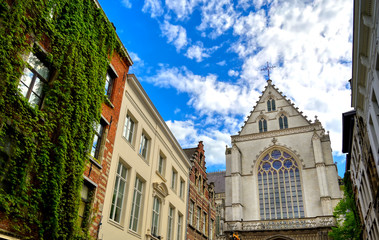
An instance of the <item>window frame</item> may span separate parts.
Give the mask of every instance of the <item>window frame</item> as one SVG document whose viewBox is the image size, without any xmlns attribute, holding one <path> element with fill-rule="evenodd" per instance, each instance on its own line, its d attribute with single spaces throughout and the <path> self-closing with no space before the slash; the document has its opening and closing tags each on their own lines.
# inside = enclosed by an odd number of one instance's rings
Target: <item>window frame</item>
<svg viewBox="0 0 379 240">
<path fill-rule="evenodd" d="M 152 222 L 151 229 L 151 233 L 154 237 L 158 237 L 160 232 L 159 229 L 161 228 L 159 227 L 160 221 L 160 212 L 162 203 L 161 199 L 156 196 L 155 195 L 153 202 Z M 158 206 L 158 209 L 156 209 L 156 206 Z M 154 221 L 155 220 L 157 221 Z"/>
<path fill-rule="evenodd" d="M 194 223 L 193 225 L 194 217 L 194 205 L 195 205 L 193 200 L 190 200 L 189 215 L 189 219 L 190 225 L 192 225 L 193 227 Z"/>
<path fill-rule="evenodd" d="M 184 179 L 180 177 L 180 182 L 179 193 L 179 197 L 183 199 L 184 198 L 185 186 L 185 181 Z"/>
<path fill-rule="evenodd" d="M 275 111 L 276 111 L 276 107 L 275 98 L 274 100 L 271 96 L 267 101 L 267 110 L 268 112 Z"/>
<path fill-rule="evenodd" d="M 168 225 L 167 234 L 167 240 L 171 240 L 173 239 L 174 231 L 174 226 L 173 222 L 174 224 L 175 213 L 175 209 L 174 207 L 170 205 L 169 208 L 168 216 L 168 220 L 167 225 Z"/>
<path fill-rule="evenodd" d="M 51 78 L 53 71 L 51 64 L 48 64 L 43 54 L 39 52 L 36 53 L 30 52 L 27 58 L 25 66 L 22 74 L 19 81 L 18 88 L 21 92 L 21 94 L 32 106 L 36 106 L 40 109 L 45 96 L 44 89 L 49 82 Z M 34 66 L 32 65 L 31 60 L 33 57 L 38 60 L 41 65 L 48 70 L 47 77 L 40 75 L 42 74 L 35 69 L 39 65 Z M 26 71 L 29 71 L 32 75 L 29 86 L 27 85 L 23 79 L 27 77 Z M 41 93 L 37 93 L 41 95 L 39 95 L 34 91 L 36 86 L 37 78 L 39 79 L 41 86 Z M 39 98 L 38 103 L 34 103 L 30 101 L 32 93 Z M 22 90 L 24 86 L 27 90 L 25 96 Z"/>
<path fill-rule="evenodd" d="M 150 144 L 150 139 L 146 133 L 142 131 L 140 143 L 139 152 L 138 152 L 141 157 L 146 160 L 148 159 L 149 149 Z"/>
<path fill-rule="evenodd" d="M 263 118 L 259 119 L 259 133 L 267 132 L 267 121 L 266 119 L 262 117 Z"/>
<path fill-rule="evenodd" d="M 108 124 L 104 119 L 102 116 L 99 122 L 100 123 L 95 122 L 93 128 L 94 130 L 92 138 L 92 143 L 90 147 L 90 154 L 92 157 L 100 162 L 101 162 L 102 156 L 101 157 L 102 150 L 101 152 L 102 148 L 103 142 L 105 138 L 105 134 L 106 128 Z M 97 136 L 96 146 L 94 149 L 95 136 L 96 138 Z"/>
<path fill-rule="evenodd" d="M 133 194 L 132 206 L 131 210 L 129 226 L 129 230 L 138 233 L 139 229 L 139 223 L 141 219 L 141 208 L 142 208 L 141 204 L 143 201 L 144 182 L 137 176 L 135 182 Z M 140 200 L 137 204 L 136 200 L 139 199 Z M 137 211 L 136 212 L 136 207 L 138 207 Z M 138 199 L 138 194 L 139 194 L 139 198 Z"/>
<path fill-rule="evenodd" d="M 159 174 L 163 177 L 165 176 L 166 159 L 166 158 L 160 151 L 158 162 L 157 170 Z"/>
<path fill-rule="evenodd" d="M 113 92 L 114 85 L 117 78 L 118 77 L 115 71 L 111 65 L 110 65 L 106 73 L 105 82 L 105 96 L 110 100 L 112 96 Z M 109 80 L 108 78 L 109 76 Z"/>
<path fill-rule="evenodd" d="M 123 210 L 124 200 L 126 196 L 128 180 L 128 176 L 129 168 L 124 164 L 120 161 L 119 161 L 117 169 L 114 187 L 113 195 L 111 205 L 110 214 L 109 218 L 113 221 L 117 222 L 117 223 L 121 224 L 122 220 Z M 124 184 L 123 189 L 121 194 L 121 198 L 118 197 L 120 192 L 120 185 L 122 181 Z M 117 208 L 121 209 L 120 210 L 118 219 L 116 221 Z M 117 207 L 119 199 L 121 200 L 121 202 L 120 207 Z M 125 171 L 125 177 L 122 176 L 123 170 Z M 116 193 L 116 198 L 115 196 Z"/>
<path fill-rule="evenodd" d="M 124 126 L 122 135 L 126 140 L 127 141 L 131 144 L 133 144 L 135 134 L 136 130 L 137 121 L 132 117 L 130 113 L 127 113 L 126 117 L 125 118 Z"/>
<path fill-rule="evenodd" d="M 287 129 L 288 127 L 288 119 L 286 115 L 282 114 L 281 115 L 279 118 L 279 128 L 282 129 Z"/>
<path fill-rule="evenodd" d="M 172 169 L 171 184 L 171 189 L 174 191 L 178 190 L 177 189 L 177 183 L 178 173 L 173 167 Z"/>
<path fill-rule="evenodd" d="M 179 211 L 178 213 L 178 221 L 177 236 L 177 240 L 181 240 L 182 238 L 181 239 L 182 235 L 182 230 L 183 220 L 183 216 Z"/>
<path fill-rule="evenodd" d="M 200 231 L 200 224 L 201 212 L 201 208 L 199 207 L 197 207 L 196 222 L 196 229 Z"/>
</svg>

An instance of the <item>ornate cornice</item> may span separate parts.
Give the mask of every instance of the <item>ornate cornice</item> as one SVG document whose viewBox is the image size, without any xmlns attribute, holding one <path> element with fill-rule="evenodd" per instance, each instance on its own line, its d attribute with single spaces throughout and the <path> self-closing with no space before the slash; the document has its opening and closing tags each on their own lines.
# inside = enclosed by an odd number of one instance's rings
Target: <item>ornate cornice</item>
<svg viewBox="0 0 379 240">
<path fill-rule="evenodd" d="M 321 228 L 328 227 L 332 227 L 336 226 L 335 220 L 333 216 L 322 216 L 324 217 L 306 218 L 296 219 L 266 220 L 262 221 L 258 220 L 254 221 L 245 221 L 241 222 L 237 221 L 233 222 L 226 222 L 226 231 L 245 231 L 280 230 L 300 229 Z"/>
<path fill-rule="evenodd" d="M 318 123 L 317 123 L 307 126 L 297 127 L 271 131 L 260 133 L 255 133 L 247 135 L 240 136 L 238 135 L 231 136 L 232 143 L 247 141 L 259 139 L 269 138 L 282 136 L 287 135 L 296 134 L 314 131 L 323 130 L 322 126 Z"/>
</svg>

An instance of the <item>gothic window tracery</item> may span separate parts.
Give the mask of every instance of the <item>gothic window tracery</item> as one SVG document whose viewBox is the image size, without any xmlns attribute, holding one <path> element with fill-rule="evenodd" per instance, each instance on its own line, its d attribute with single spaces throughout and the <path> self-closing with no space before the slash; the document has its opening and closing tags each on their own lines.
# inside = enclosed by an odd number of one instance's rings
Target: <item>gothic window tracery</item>
<svg viewBox="0 0 379 240">
<path fill-rule="evenodd" d="M 268 112 L 273 111 L 277 110 L 276 109 L 276 107 L 275 100 L 271 98 L 267 101 L 267 110 Z"/>
<path fill-rule="evenodd" d="M 300 218 L 304 217 L 304 211 L 302 191 L 299 168 L 297 163 L 293 157 L 287 152 L 282 150 L 274 149 L 263 157 L 258 167 L 258 180 L 259 192 L 260 216 L 262 220 L 275 219 Z"/>
<path fill-rule="evenodd" d="M 262 132 L 266 132 L 267 130 L 267 123 L 266 119 L 262 118 L 259 120 L 259 130 L 260 134 Z"/>
<path fill-rule="evenodd" d="M 280 118 L 279 116 L 279 125 L 280 129 L 284 129 L 288 128 L 288 121 L 287 116 L 284 115 L 284 114 L 281 114 Z"/>
</svg>

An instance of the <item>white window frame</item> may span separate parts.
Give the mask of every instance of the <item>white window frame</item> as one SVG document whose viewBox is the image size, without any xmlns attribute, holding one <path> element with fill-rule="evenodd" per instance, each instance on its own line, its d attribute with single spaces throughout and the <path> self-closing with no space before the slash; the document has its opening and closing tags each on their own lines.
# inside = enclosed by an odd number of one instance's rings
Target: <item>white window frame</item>
<svg viewBox="0 0 379 240">
<path fill-rule="evenodd" d="M 139 177 L 136 177 L 136 179 L 134 189 L 133 199 L 131 212 L 130 219 L 129 229 L 135 232 L 138 232 L 139 228 L 138 229 L 140 218 L 140 214 L 142 206 L 141 205 L 143 198 L 143 185 L 144 185 L 142 181 Z"/>
<path fill-rule="evenodd" d="M 174 224 L 174 219 L 175 211 L 174 207 L 170 206 L 169 207 L 168 220 L 167 224 L 168 224 L 167 236 L 167 240 L 171 240 L 173 239 L 174 227 L 173 222 Z"/>
<path fill-rule="evenodd" d="M 119 162 L 117 170 L 115 183 L 110 213 L 110 219 L 118 223 L 121 223 L 123 207 L 124 200 L 126 191 L 127 183 L 128 170 L 126 166 L 120 162 Z M 117 214 L 117 210 L 119 210 L 118 216 Z M 121 186 L 123 183 L 123 187 Z"/>
<path fill-rule="evenodd" d="M 144 133 L 142 133 L 141 138 L 139 152 L 140 155 L 146 160 L 148 156 L 149 141 L 150 141 L 149 137 Z"/>
<path fill-rule="evenodd" d="M 133 142 L 134 135 L 136 124 L 135 120 L 129 115 L 131 114 L 127 114 L 125 118 L 125 122 L 123 132 L 123 136 L 128 142 L 132 144 Z"/>
<path fill-rule="evenodd" d="M 171 186 L 172 190 L 176 191 L 177 185 L 178 172 L 173 168 L 172 171 Z"/>
<path fill-rule="evenodd" d="M 201 208 L 199 207 L 197 207 L 196 222 L 196 229 L 200 231 L 200 219 L 201 215 L 200 217 L 201 213 Z"/>
<path fill-rule="evenodd" d="M 181 178 L 180 179 L 179 197 L 182 198 L 184 197 L 185 184 L 185 181 Z"/>
<path fill-rule="evenodd" d="M 152 222 L 151 231 L 152 235 L 156 237 L 159 236 L 159 228 L 160 218 L 161 200 L 156 196 L 155 195 L 153 202 L 153 207 Z"/>
<path fill-rule="evenodd" d="M 165 174 L 165 171 L 166 157 L 162 154 L 160 152 L 158 162 L 158 173 L 162 176 L 166 175 Z"/>
<path fill-rule="evenodd" d="M 177 236 L 177 240 L 181 240 L 182 234 L 183 217 L 183 215 L 179 213 L 178 214 L 178 221 Z"/>
</svg>

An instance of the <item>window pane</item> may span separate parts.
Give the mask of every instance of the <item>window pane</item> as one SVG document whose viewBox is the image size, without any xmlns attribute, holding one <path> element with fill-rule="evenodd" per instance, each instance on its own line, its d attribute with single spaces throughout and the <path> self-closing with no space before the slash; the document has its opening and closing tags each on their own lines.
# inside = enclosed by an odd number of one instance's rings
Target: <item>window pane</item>
<svg viewBox="0 0 379 240">
<path fill-rule="evenodd" d="M 34 54 L 30 54 L 29 57 L 28 62 L 34 70 L 35 69 L 44 79 L 48 79 L 49 75 L 49 70 Z"/>
</svg>

